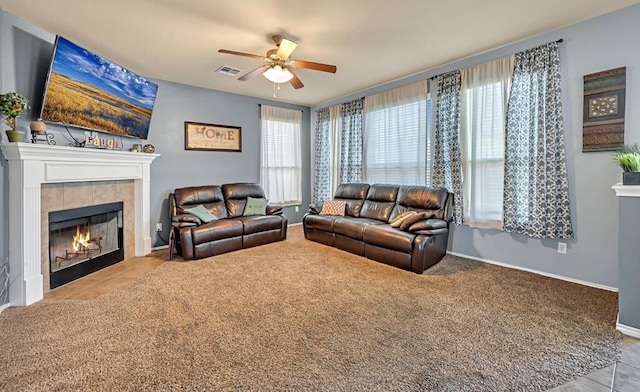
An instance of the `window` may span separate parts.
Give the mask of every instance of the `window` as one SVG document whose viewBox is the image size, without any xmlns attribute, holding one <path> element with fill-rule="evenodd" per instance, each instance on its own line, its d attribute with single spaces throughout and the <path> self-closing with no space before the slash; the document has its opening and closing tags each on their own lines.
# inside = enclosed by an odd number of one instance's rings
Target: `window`
<svg viewBox="0 0 640 392">
<path fill-rule="evenodd" d="M 502 223 L 504 177 L 506 111 L 513 67 L 513 57 L 511 56 L 461 70 L 461 121 L 460 129 L 462 168 L 463 179 L 462 183 L 463 201 L 463 222 L 469 226 L 501 229 Z"/>
<path fill-rule="evenodd" d="M 426 120 L 427 130 L 426 160 L 425 186 L 431 186 L 431 182 L 433 155 L 434 134 L 433 129 L 434 131 L 435 120 L 432 115 L 433 111 L 432 105 L 436 104 L 431 97 L 431 93 L 427 93 L 427 98 Z"/>
<path fill-rule="evenodd" d="M 427 184 L 427 145 L 428 141 L 427 132 L 427 82 L 422 81 L 374 95 L 365 98 L 364 153 L 364 173 L 365 181 L 369 183 L 407 184 L 423 185 Z"/>
<path fill-rule="evenodd" d="M 268 200 L 273 204 L 286 205 L 298 205 L 302 203 L 301 188 L 301 133 L 302 111 L 262 105 L 261 110 L 261 130 L 262 134 L 261 165 L 261 182 Z"/>
</svg>

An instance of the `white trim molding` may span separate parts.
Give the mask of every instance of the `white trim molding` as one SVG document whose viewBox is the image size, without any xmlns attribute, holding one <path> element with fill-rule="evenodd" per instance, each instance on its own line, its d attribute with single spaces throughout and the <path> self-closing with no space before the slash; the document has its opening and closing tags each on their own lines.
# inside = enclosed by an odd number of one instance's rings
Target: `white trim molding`
<svg viewBox="0 0 640 392">
<path fill-rule="evenodd" d="M 466 258 L 482 262 L 499 266 L 523 271 L 533 273 L 539 275 L 561 280 L 586 286 L 595 288 L 614 292 L 618 292 L 620 289 L 612 287 L 591 282 L 585 281 L 580 280 L 559 275 L 549 273 L 528 268 L 516 266 L 512 265 L 487 259 L 480 258 L 459 253 L 447 251 L 447 253 L 456 256 Z"/>
<path fill-rule="evenodd" d="M 640 339 L 640 329 L 624 325 L 624 324 L 617 323 L 616 325 L 616 329 L 623 334 L 637 339 Z"/>
<path fill-rule="evenodd" d="M 618 183 L 612 186 L 612 188 L 618 197 L 640 197 L 640 185 L 623 185 L 622 183 Z"/>
<path fill-rule="evenodd" d="M 135 224 L 135 256 L 144 256 L 151 251 L 150 220 L 150 164 L 160 154 L 151 154 L 99 149 L 66 147 L 27 143 L 8 143 L 0 145 L 3 154 L 8 162 L 9 184 L 9 248 L 10 278 L 9 299 L 11 306 L 26 306 L 43 299 L 43 278 L 41 268 L 41 237 L 33 233 L 41 233 L 41 184 L 58 183 L 117 180 L 134 180 Z"/>
</svg>

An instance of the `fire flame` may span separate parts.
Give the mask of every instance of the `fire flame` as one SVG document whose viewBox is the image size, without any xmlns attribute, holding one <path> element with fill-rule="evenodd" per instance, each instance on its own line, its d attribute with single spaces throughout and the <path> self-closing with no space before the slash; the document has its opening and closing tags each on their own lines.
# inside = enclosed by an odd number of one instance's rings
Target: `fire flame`
<svg viewBox="0 0 640 392">
<path fill-rule="evenodd" d="M 73 248 L 75 252 L 76 252 L 88 249 L 90 241 L 90 231 L 88 226 L 83 234 L 81 231 L 80 225 L 77 225 L 76 229 L 76 233 L 73 237 Z"/>
</svg>

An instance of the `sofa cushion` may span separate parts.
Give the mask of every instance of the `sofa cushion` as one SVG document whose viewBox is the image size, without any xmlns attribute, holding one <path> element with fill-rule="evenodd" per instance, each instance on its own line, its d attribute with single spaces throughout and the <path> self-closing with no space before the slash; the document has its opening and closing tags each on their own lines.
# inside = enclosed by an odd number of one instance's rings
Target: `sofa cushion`
<svg viewBox="0 0 640 392">
<path fill-rule="evenodd" d="M 413 249 L 413 241 L 417 235 L 393 228 L 389 225 L 385 224 L 384 225 L 368 226 L 364 228 L 363 239 L 365 243 L 384 248 L 391 249 L 405 253 L 411 253 Z"/>
<path fill-rule="evenodd" d="M 343 235 L 350 238 L 361 241 L 363 240 L 363 231 L 366 226 L 375 225 L 380 225 L 384 223 L 375 219 L 363 218 L 341 217 L 335 221 L 333 228 L 334 233 Z"/>
<path fill-rule="evenodd" d="M 329 232 L 333 232 L 334 221 L 342 217 L 334 215 L 319 215 L 309 214 L 304 217 L 304 226 L 307 228 L 325 231 Z"/>
<path fill-rule="evenodd" d="M 220 219 L 191 229 L 192 239 L 194 245 L 201 244 L 214 241 L 243 235 L 243 225 L 239 220 L 231 219 Z"/>
<path fill-rule="evenodd" d="M 363 203 L 369 189 L 369 184 L 357 183 L 349 183 L 347 184 L 340 184 L 336 190 L 334 196 L 334 200 L 342 200 L 346 202 L 346 216 L 358 217 Z"/>
<path fill-rule="evenodd" d="M 333 200 L 331 201 L 325 201 L 320 212 L 320 215 L 328 215 L 345 216 L 346 205 L 346 201 L 339 201 Z"/>
<path fill-rule="evenodd" d="M 259 198 L 247 197 L 246 205 L 243 212 L 243 216 L 262 216 L 266 215 L 267 200 L 263 198 Z"/>
<path fill-rule="evenodd" d="M 244 235 L 262 232 L 272 230 L 280 230 L 282 227 L 283 218 L 281 216 L 273 215 L 266 215 L 262 216 L 250 216 L 246 217 L 234 218 L 243 223 L 243 233 Z"/>
<path fill-rule="evenodd" d="M 209 185 L 203 186 L 188 187 L 175 189 L 174 196 L 176 210 L 176 214 L 184 214 L 186 209 L 202 205 L 212 214 L 221 219 L 227 217 L 227 211 L 221 187 L 216 185 Z"/>
<path fill-rule="evenodd" d="M 433 213 L 435 218 L 443 219 L 447 199 L 449 194 L 445 188 L 437 188 L 422 186 L 408 186 L 404 185 L 399 188 L 396 205 L 397 205 L 392 214 L 394 216 L 407 210 L 414 210 L 420 212 L 428 212 Z"/>
<path fill-rule="evenodd" d="M 199 218 L 202 222 L 207 223 L 211 222 L 219 219 L 214 215 L 212 214 L 201 204 L 194 207 L 186 209 L 185 210 L 186 213 L 194 215 Z"/>
<path fill-rule="evenodd" d="M 233 183 L 231 184 L 225 184 L 221 186 L 229 217 L 237 217 L 242 216 L 247 202 L 247 197 L 258 198 L 265 198 L 262 188 L 259 184 L 249 183 Z"/>
<path fill-rule="evenodd" d="M 360 217 L 376 219 L 385 223 L 388 221 L 394 208 L 399 186 L 395 185 L 389 185 L 375 184 L 370 187 L 360 213 Z"/>
</svg>

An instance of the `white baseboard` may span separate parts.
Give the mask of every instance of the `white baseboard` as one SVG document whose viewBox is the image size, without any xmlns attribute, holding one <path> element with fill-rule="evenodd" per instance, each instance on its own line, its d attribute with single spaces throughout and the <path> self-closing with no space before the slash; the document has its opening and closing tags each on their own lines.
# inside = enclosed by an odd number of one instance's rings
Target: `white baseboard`
<svg viewBox="0 0 640 392">
<path fill-rule="evenodd" d="M 458 253 L 454 252 L 447 251 L 447 253 L 456 256 L 470 259 L 486 263 L 500 266 L 532 273 L 565 281 L 582 285 L 600 289 L 614 292 L 618 292 L 620 289 L 612 287 L 595 283 L 584 281 L 559 275 L 549 273 L 528 268 L 516 266 L 504 263 L 486 259 L 476 257 Z"/>
<path fill-rule="evenodd" d="M 5 303 L 7 304 L 0 305 L 0 313 L 6 309 L 10 307 L 11 304 L 9 303 Z"/>
<path fill-rule="evenodd" d="M 302 222 L 298 223 L 296 223 L 288 224 L 289 227 L 295 226 L 299 226 L 302 225 Z"/>
<path fill-rule="evenodd" d="M 640 339 L 640 329 L 624 325 L 624 324 L 617 323 L 616 325 L 616 329 L 623 334 L 637 339 Z"/>
</svg>

